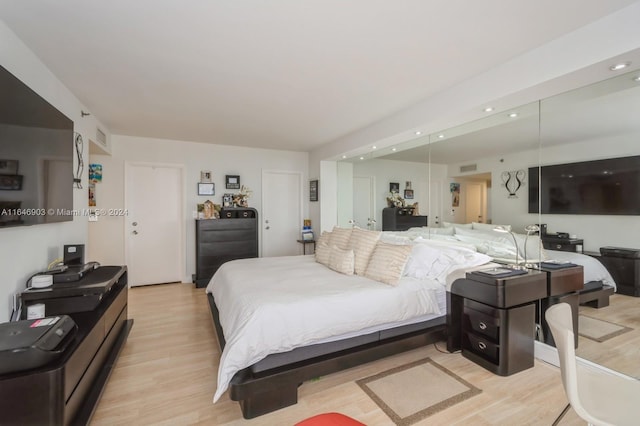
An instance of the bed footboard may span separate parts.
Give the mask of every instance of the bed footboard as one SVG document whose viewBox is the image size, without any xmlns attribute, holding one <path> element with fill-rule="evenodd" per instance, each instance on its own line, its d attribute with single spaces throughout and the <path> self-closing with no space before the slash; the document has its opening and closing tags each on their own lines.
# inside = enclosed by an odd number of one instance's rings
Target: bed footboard
<svg viewBox="0 0 640 426">
<path fill-rule="evenodd" d="M 240 403 L 244 418 L 250 419 L 297 403 L 297 388 L 305 381 L 346 369 L 420 347 L 444 339 L 445 324 L 441 324 L 425 330 L 417 331 L 306 360 L 280 367 L 255 375 L 248 368 L 239 372 L 232 378 L 229 389 L 231 399 Z M 216 331 L 222 349 L 224 345 L 224 338 L 219 321 L 218 311 L 213 298 L 211 294 L 207 294 Z"/>
</svg>

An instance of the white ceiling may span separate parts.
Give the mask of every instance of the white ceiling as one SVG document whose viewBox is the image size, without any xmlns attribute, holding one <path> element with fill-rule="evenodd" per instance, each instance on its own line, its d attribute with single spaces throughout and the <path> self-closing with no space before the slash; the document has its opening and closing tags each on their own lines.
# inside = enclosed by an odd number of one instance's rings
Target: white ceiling
<svg viewBox="0 0 640 426">
<path fill-rule="evenodd" d="M 394 1 L 372 0 L 246 0 L 242 1 L 186 0 L 120 0 L 98 1 L 74 0 L 0 0 L 0 17 L 113 134 L 166 138 L 223 144 L 307 151 L 367 126 L 469 78 L 624 7 L 635 0 L 487 0 L 480 2 L 465 0 L 412 0 Z"/>
</svg>

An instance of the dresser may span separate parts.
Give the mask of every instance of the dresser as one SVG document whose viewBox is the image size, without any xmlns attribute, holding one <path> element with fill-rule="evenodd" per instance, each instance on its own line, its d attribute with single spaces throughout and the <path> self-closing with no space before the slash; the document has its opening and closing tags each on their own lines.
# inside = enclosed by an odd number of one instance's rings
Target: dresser
<svg viewBox="0 0 640 426">
<path fill-rule="evenodd" d="M 395 207 L 388 207 L 383 209 L 382 218 L 382 231 L 405 231 L 412 227 L 418 227 L 427 226 L 427 220 L 428 216 L 416 216 L 412 215 L 413 210 L 409 208 Z"/>
<path fill-rule="evenodd" d="M 205 287 L 219 267 L 224 263 L 231 260 L 237 259 L 258 257 L 258 212 L 252 208 L 227 208 L 220 211 L 220 219 L 196 219 L 196 272 L 192 278 L 197 287 Z"/>
</svg>

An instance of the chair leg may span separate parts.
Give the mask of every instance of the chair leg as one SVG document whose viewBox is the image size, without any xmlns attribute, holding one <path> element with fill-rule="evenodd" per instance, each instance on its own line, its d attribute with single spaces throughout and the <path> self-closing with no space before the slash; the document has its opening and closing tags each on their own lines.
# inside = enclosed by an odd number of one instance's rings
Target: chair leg
<svg viewBox="0 0 640 426">
<path fill-rule="evenodd" d="M 570 402 L 563 410 L 553 423 L 552 426 L 556 426 L 558 425 L 560 421 L 568 411 L 570 407 Z"/>
</svg>

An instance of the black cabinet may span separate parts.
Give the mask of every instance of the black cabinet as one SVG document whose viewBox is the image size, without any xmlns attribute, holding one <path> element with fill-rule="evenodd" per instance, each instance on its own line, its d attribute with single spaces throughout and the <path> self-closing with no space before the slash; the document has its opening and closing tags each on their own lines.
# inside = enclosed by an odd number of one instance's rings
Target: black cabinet
<svg viewBox="0 0 640 426">
<path fill-rule="evenodd" d="M 476 273 L 467 273 L 466 278 L 455 280 L 447 294 L 447 349 L 451 352 L 461 349 L 462 355 L 498 375 L 507 376 L 534 366 L 535 302 L 546 295 L 546 274 L 531 270 L 521 275 L 497 278 Z"/>
<path fill-rule="evenodd" d="M 0 375 L 0 424 L 28 424 L 51 425 L 86 424 L 88 423 L 119 354 L 126 340 L 133 321 L 127 319 L 127 308 L 128 292 L 126 266 L 120 267 L 103 267 L 112 272 L 113 285 L 94 310 L 68 314 L 78 326 L 78 331 L 64 353 L 56 361 L 35 369 Z"/>
<path fill-rule="evenodd" d="M 556 236 L 544 235 L 541 238 L 543 246 L 545 249 L 561 251 L 577 252 L 579 251 L 583 253 L 584 251 L 584 243 L 583 239 L 567 238 L 561 238 Z"/>
<path fill-rule="evenodd" d="M 194 282 L 197 287 L 205 287 L 219 267 L 225 262 L 236 259 L 258 257 L 258 215 L 256 210 L 251 208 L 235 208 L 231 209 L 222 209 L 219 219 L 204 219 L 196 220 L 196 272 L 194 276 Z"/>
<path fill-rule="evenodd" d="M 617 293 L 636 297 L 640 297 L 640 249 L 623 248 L 613 247 L 602 247 L 600 250 L 601 254 L 598 258 L 601 263 L 605 266 L 612 276 L 617 286 Z"/>
<path fill-rule="evenodd" d="M 413 210 L 412 208 L 388 207 L 383 209 L 382 218 L 382 231 L 405 231 L 412 227 L 418 227 L 427 226 L 427 220 L 428 216 L 415 216 L 412 214 Z"/>
</svg>

